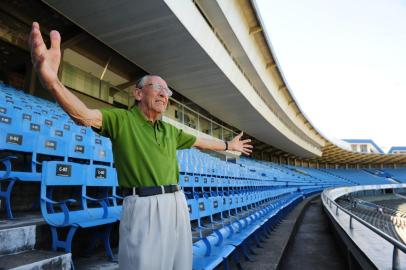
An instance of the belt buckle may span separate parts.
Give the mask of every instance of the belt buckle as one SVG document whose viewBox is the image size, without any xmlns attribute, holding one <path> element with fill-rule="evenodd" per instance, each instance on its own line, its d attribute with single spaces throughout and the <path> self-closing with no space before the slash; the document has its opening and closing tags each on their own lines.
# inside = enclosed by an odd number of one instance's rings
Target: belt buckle
<svg viewBox="0 0 406 270">
<path fill-rule="evenodd" d="M 161 194 L 165 194 L 165 189 L 163 185 L 160 185 L 161 189 Z"/>
</svg>

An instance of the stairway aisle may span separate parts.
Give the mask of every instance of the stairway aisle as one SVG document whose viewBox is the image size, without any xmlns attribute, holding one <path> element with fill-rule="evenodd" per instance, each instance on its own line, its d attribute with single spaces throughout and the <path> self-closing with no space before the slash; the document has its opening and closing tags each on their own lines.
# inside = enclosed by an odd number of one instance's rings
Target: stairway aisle
<svg viewBox="0 0 406 270">
<path fill-rule="evenodd" d="M 292 270 L 296 269 L 307 270 L 326 270 L 343 270 L 348 268 L 342 254 L 328 225 L 328 217 L 323 213 L 321 205 L 321 199 L 313 200 L 305 212 L 303 218 L 295 235 L 287 251 L 284 255 L 280 269 L 285 270 Z"/>
</svg>

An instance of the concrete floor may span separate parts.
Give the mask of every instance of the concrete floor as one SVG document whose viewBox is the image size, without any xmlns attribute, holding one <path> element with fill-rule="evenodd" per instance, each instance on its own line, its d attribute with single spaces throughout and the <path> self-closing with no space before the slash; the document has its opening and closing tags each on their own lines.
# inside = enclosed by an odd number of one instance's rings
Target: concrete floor
<svg viewBox="0 0 406 270">
<path fill-rule="evenodd" d="M 290 270 L 294 269 L 307 270 L 343 270 L 348 268 L 332 233 L 329 228 L 327 216 L 323 213 L 321 205 L 320 197 L 315 196 L 300 203 L 289 213 L 271 234 L 270 238 L 261 244 L 263 248 L 254 248 L 256 255 L 251 255 L 252 262 L 244 261 L 240 261 L 243 270 Z M 230 261 L 232 270 L 241 269 Z M 224 269 L 220 265 L 217 269 Z"/>
<path fill-rule="evenodd" d="M 310 203 L 305 212 L 296 234 L 282 261 L 280 269 L 285 270 L 301 269 L 322 270 L 338 270 L 347 269 L 346 263 L 340 250 L 328 225 L 328 218 L 322 211 L 320 198 Z"/>
</svg>

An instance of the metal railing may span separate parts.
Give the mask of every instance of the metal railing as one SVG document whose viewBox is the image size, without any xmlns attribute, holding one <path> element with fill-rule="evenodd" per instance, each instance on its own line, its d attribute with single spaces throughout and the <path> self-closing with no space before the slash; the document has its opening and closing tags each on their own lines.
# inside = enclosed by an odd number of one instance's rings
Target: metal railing
<svg viewBox="0 0 406 270">
<path fill-rule="evenodd" d="M 323 204 L 331 210 L 330 212 L 333 212 L 335 206 L 335 215 L 338 216 L 341 212 L 347 214 L 349 217 L 349 227 L 351 231 L 354 227 L 353 220 L 354 219 L 358 222 L 372 231 L 384 239 L 388 242 L 393 245 L 392 265 L 392 269 L 396 270 L 401 269 L 399 255 L 399 250 L 406 254 L 406 245 L 400 242 L 382 231 L 361 218 L 352 213 L 327 196 L 325 190 L 322 195 Z"/>
</svg>

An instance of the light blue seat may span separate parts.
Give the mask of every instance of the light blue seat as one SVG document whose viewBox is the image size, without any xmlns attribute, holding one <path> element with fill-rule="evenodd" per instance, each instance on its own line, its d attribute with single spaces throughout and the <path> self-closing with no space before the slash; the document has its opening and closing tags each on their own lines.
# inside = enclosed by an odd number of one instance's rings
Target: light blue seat
<svg viewBox="0 0 406 270">
<path fill-rule="evenodd" d="M 83 205 L 88 209 L 88 200 L 95 202 L 96 200 L 89 198 L 88 193 L 89 188 L 97 188 L 97 192 L 100 196 L 96 199 L 103 199 L 106 201 L 108 208 L 108 217 L 112 217 L 120 221 L 121 217 L 122 206 L 116 201 L 124 199 L 117 195 L 116 191 L 118 186 L 117 175 L 115 169 L 109 166 L 97 165 L 89 165 L 84 167 L 88 168 L 87 169 L 87 173 L 85 189 L 83 192 L 86 197 L 83 198 L 87 199 L 83 201 Z"/>
<path fill-rule="evenodd" d="M 118 219 L 109 216 L 109 210 L 105 199 L 92 198 L 86 195 L 86 184 L 88 171 L 85 165 L 75 163 L 54 161 L 43 162 L 43 167 L 41 185 L 41 208 L 42 214 L 45 220 L 51 227 L 52 241 L 52 250 L 56 251 L 59 247 L 66 252 L 71 252 L 72 242 L 74 235 L 78 228 L 102 227 L 104 232 L 100 235 L 104 242 L 107 255 L 112 260 L 114 259 L 109 240 L 110 233 L 114 224 Z M 70 205 L 77 201 L 71 198 L 60 201 L 55 201 L 48 197 L 48 188 L 65 187 L 70 188 L 75 187 L 82 191 L 80 197 L 83 201 L 93 200 L 99 203 L 101 207 L 88 208 L 86 203 L 82 202 L 82 208 L 74 210 L 70 210 Z M 68 232 L 65 240 L 61 240 L 58 235 L 58 230 L 62 228 L 68 228 Z M 61 210 L 59 213 L 54 210 L 57 205 Z M 50 212 L 49 204 L 54 206 Z"/>
<path fill-rule="evenodd" d="M 9 130 L 0 129 L 0 152 L 4 156 L 0 160 L 5 165 L 5 170 L 0 172 L 0 180 L 2 183 L 6 183 L 4 189 L 0 189 L 0 196 L 5 202 L 5 206 L 7 218 L 14 218 L 11 209 L 11 192 L 16 181 L 20 179 L 29 181 L 35 179 L 39 180 L 35 172 L 31 168 L 34 168 L 34 164 L 27 164 L 32 170 L 27 172 L 23 171 L 16 171 L 13 165 L 13 162 L 20 162 L 20 166 L 23 162 L 18 160 L 14 153 L 19 153 L 23 155 L 28 155 L 33 153 L 36 140 L 36 136 L 32 134 L 22 132 L 19 130 L 7 129 Z"/>
<path fill-rule="evenodd" d="M 93 155 L 93 145 L 91 144 L 90 137 L 79 133 L 71 133 L 71 138 L 68 145 L 67 155 L 70 160 L 80 160 L 80 161 L 85 163 L 90 164 L 90 161 Z"/>
</svg>

